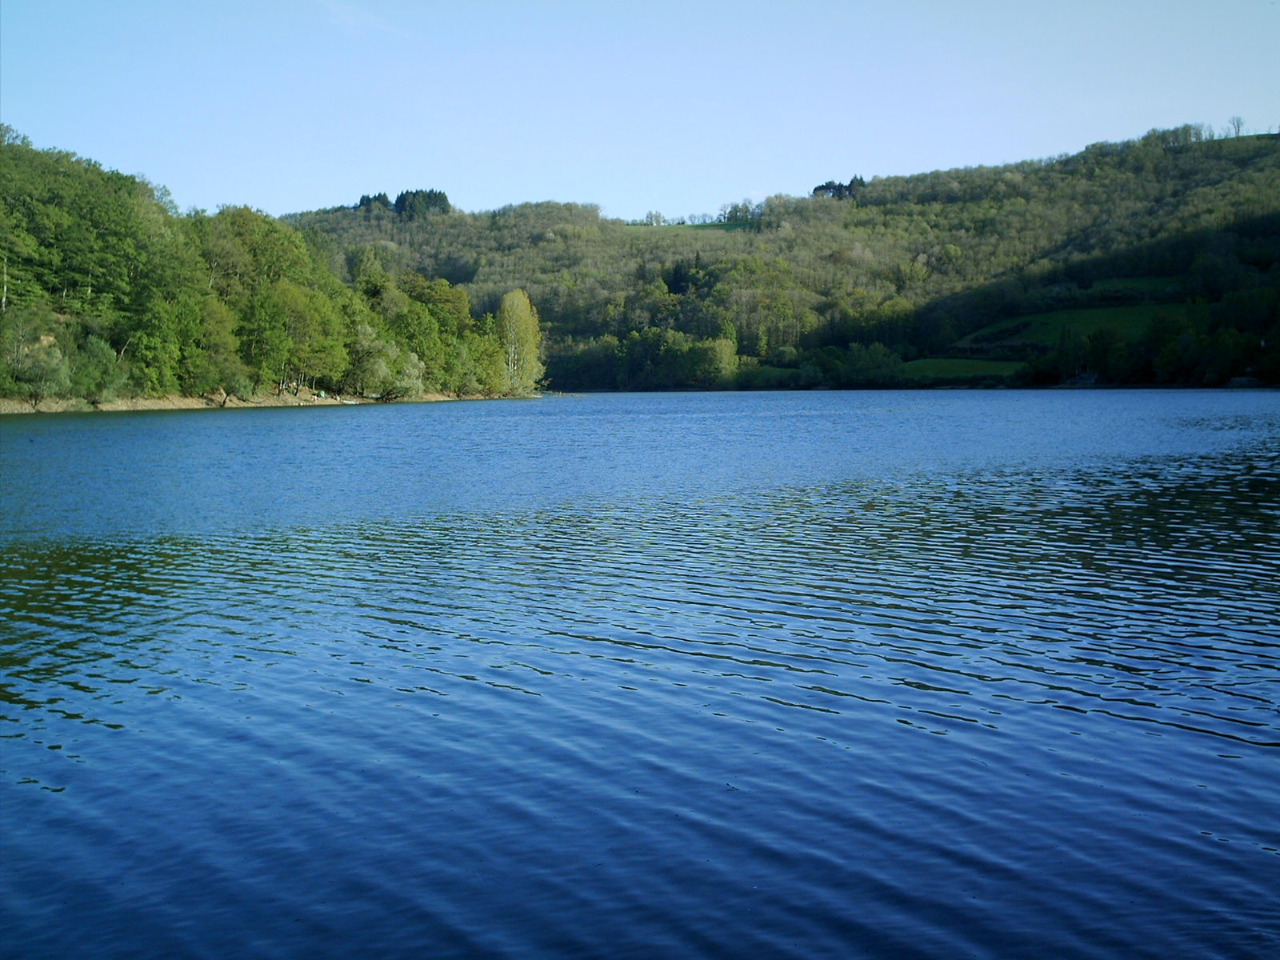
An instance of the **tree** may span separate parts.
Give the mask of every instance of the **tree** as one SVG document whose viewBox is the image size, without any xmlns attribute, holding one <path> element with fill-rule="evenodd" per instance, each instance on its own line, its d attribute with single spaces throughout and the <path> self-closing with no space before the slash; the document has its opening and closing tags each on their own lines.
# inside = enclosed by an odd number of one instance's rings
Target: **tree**
<svg viewBox="0 0 1280 960">
<path fill-rule="evenodd" d="M 452 285 L 445 279 L 428 280 L 419 273 L 409 272 L 399 278 L 398 285 L 411 299 L 426 306 L 437 321 L 442 332 L 457 336 L 463 335 L 472 328 L 471 305 L 468 294 L 464 288 Z"/>
<path fill-rule="evenodd" d="M 220 387 L 227 392 L 245 376 L 245 368 L 239 357 L 239 342 L 234 332 L 236 324 L 235 317 L 225 304 L 213 297 L 207 297 L 201 306 L 195 328 L 184 336 L 181 342 L 182 354 L 180 372 L 180 384 L 184 393 L 196 395 L 213 392 Z"/>
<path fill-rule="evenodd" d="M 538 314 L 524 289 L 516 289 L 503 296 L 496 318 L 495 330 L 503 357 L 506 391 L 514 395 L 529 394 L 536 390 L 545 370 L 540 358 L 541 336 Z"/>
<path fill-rule="evenodd" d="M 263 288 L 255 298 L 250 309 L 235 332 L 238 338 L 243 359 L 257 387 L 273 384 L 277 390 L 285 385 L 290 348 L 286 327 L 290 308 L 296 307 L 303 298 L 296 286 L 284 280 L 284 287 Z"/>
<path fill-rule="evenodd" d="M 0 384 L 11 394 L 26 397 L 34 409 L 42 399 L 64 393 L 70 386 L 69 365 L 51 330 L 55 322 L 48 308 L 11 307 L 0 319 Z"/>
<path fill-rule="evenodd" d="M 866 186 L 865 181 L 861 176 L 854 176 L 847 185 L 831 180 L 817 186 L 813 189 L 811 195 L 816 197 L 821 196 L 841 200 L 849 198 L 856 199 L 858 195 Z"/>
<path fill-rule="evenodd" d="M 421 378 L 425 386 L 438 387 L 443 366 L 445 348 L 440 336 L 439 325 L 432 313 L 425 305 L 410 300 L 404 310 L 388 320 L 388 326 L 398 339 L 405 343 L 418 358 L 422 365 Z"/>
<path fill-rule="evenodd" d="M 813 198 L 774 196 L 725 206 L 719 223 L 683 230 L 637 230 L 589 205 L 537 203 L 477 214 L 448 210 L 443 194 L 421 191 L 369 196 L 359 205 L 276 219 L 242 206 L 180 216 L 162 188 L 61 151 L 40 151 L 11 131 L 0 131 L 0 315 L 22 308 L 50 311 L 37 333 L 54 343 L 29 343 L 0 362 L 0 391 L 27 397 L 29 382 L 14 379 L 14 360 L 46 390 L 60 390 L 58 370 L 69 366 L 72 396 L 90 397 L 120 391 L 206 393 L 250 373 L 269 383 L 343 382 L 358 323 L 367 323 L 378 341 L 418 358 L 423 385 L 473 394 L 529 391 L 539 375 L 520 368 L 527 357 L 564 385 L 626 383 L 647 389 L 713 384 L 727 374 L 750 386 L 838 385 L 865 379 L 892 361 L 871 348 L 878 342 L 905 361 L 929 355 L 1051 360 L 1036 376 L 1056 377 L 1086 369 L 1121 381 L 1215 382 L 1234 375 L 1280 378 L 1280 245 L 1280 155 L 1271 136 L 1249 137 L 1241 120 L 1217 142 L 1203 128 L 1181 127 L 1044 161 L 821 184 Z M 1023 334 L 1001 321 L 1059 311 L 1150 305 L 1178 312 L 1188 298 L 1205 310 L 1190 330 L 1156 344 L 1102 313 L 1079 324 L 1081 330 L 1116 329 L 1072 350 L 1032 323 Z M 500 339 L 496 316 L 505 293 L 524 290 L 543 342 L 533 351 Z M 412 386 L 415 365 L 396 359 Z"/>
<path fill-rule="evenodd" d="M 396 214 L 406 219 L 412 220 L 433 212 L 448 213 L 451 207 L 446 194 L 438 189 L 405 191 L 397 196 L 394 206 Z"/>
<path fill-rule="evenodd" d="M 423 365 L 414 353 L 402 350 L 396 343 L 382 336 L 368 322 L 358 322 L 353 337 L 347 348 L 350 360 L 343 389 L 358 395 L 375 397 L 384 402 L 415 396 L 423 391 Z"/>
</svg>

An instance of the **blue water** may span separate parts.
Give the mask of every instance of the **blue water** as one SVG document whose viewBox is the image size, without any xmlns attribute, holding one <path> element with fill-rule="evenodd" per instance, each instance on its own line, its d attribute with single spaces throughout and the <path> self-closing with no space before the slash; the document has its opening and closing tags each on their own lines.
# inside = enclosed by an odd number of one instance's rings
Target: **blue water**
<svg viewBox="0 0 1280 960">
<path fill-rule="evenodd" d="M 1090 391 L 659 395 L 318 409 L 4 417 L 0 426 L 0 949 L 3 957 L 1056 957 L 1266 958 L 1280 955 L 1280 393 L 1244 391 Z"/>
</svg>

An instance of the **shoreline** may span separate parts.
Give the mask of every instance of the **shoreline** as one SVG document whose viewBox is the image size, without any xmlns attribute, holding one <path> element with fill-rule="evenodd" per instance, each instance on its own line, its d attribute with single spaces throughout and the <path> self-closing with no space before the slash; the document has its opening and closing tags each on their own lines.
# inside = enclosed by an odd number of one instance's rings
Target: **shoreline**
<svg viewBox="0 0 1280 960">
<path fill-rule="evenodd" d="M 364 398 L 356 399 L 320 395 L 304 388 L 297 394 L 266 395 L 245 401 L 237 397 L 204 396 L 190 397 L 177 395 L 120 399 L 95 404 L 83 399 L 52 398 L 40 401 L 34 408 L 29 401 L 0 397 L 0 415 L 19 415 L 69 413 L 102 413 L 181 410 L 249 409 L 275 407 L 315 407 L 377 404 L 379 401 Z M 409 400 L 399 400 L 391 402 L 438 402 L 468 399 L 447 394 L 426 394 Z"/>
<path fill-rule="evenodd" d="M 80 398 L 58 398 L 42 400 L 34 409 L 28 401 L 0 397 L 0 416 L 71 413 L 103 413 L 184 410 L 250 409 L 258 408 L 373 405 L 383 402 L 367 398 L 357 399 L 320 395 L 303 388 L 297 394 L 267 395 L 245 400 L 232 396 L 224 399 L 217 396 L 190 397 L 178 395 L 120 399 L 95 404 Z M 1235 378 L 1229 383 L 1211 387 L 1163 384 L 1110 384 L 1072 383 L 1037 386 L 943 384 L 874 388 L 849 388 L 848 392 L 894 390 L 929 392 L 963 390 L 1087 391 L 1096 390 L 1173 390 L 1210 391 L 1251 389 L 1266 391 L 1280 389 L 1252 378 Z M 428 393 L 417 397 L 394 400 L 389 403 L 423 403 L 512 398 L 438 393 Z M 619 391 L 575 391 L 567 394 L 556 391 L 536 393 L 535 397 L 588 395 L 594 393 L 611 393 Z M 758 391 L 671 390 L 654 392 L 686 393 L 751 392 Z"/>
</svg>

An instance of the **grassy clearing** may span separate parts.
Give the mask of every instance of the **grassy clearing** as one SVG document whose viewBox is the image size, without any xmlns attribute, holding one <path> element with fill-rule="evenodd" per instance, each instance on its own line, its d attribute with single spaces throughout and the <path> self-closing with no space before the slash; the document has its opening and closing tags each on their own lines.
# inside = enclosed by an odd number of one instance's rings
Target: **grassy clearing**
<svg viewBox="0 0 1280 960">
<path fill-rule="evenodd" d="M 970 349 L 1015 341 L 1051 348 L 1057 344 L 1064 328 L 1072 330 L 1081 337 L 1106 327 L 1114 328 L 1125 340 L 1134 341 L 1143 335 L 1153 315 L 1158 311 L 1170 313 L 1186 310 L 1184 305 L 1165 305 L 1145 304 L 1136 306 L 1110 307 L 1065 310 L 1008 318 L 989 325 L 957 341 L 956 348 Z"/>
</svg>

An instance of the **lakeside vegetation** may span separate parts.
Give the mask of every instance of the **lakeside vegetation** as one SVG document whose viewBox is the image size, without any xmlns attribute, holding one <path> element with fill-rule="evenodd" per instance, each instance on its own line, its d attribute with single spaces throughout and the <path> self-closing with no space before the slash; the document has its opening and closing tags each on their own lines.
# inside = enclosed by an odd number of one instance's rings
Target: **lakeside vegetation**
<svg viewBox="0 0 1280 960">
<path fill-rule="evenodd" d="M 247 206 L 179 214 L 164 188 L 66 152 L 34 149 L 26 139 L 5 127 L 0 138 L 0 255 L 3 259 L 3 290 L 0 294 L 0 396 L 25 399 L 34 405 L 47 398 L 74 397 L 97 403 L 128 397 L 220 395 L 247 399 L 260 394 L 313 390 L 390 400 L 432 393 L 493 396 L 530 394 L 543 376 L 537 313 L 522 290 L 511 290 L 492 311 L 475 314 L 465 288 L 416 274 L 393 279 L 369 255 L 356 285 L 343 284 L 298 229 Z"/>
<path fill-rule="evenodd" d="M 670 222 L 655 212 L 639 224 L 607 219 L 592 204 L 528 203 L 480 213 L 458 212 L 438 188 L 365 196 L 352 205 L 276 218 L 241 206 L 179 214 L 164 189 L 63 151 L 39 150 L 7 127 L 0 139 L 0 243 L 5 281 L 0 303 L 0 396 L 21 398 L 232 395 L 306 388 L 390 400 L 431 392 L 518 396 L 544 385 L 559 390 L 867 387 L 1079 383 L 1220 385 L 1240 377 L 1280 383 L 1280 136 L 1239 136 L 1195 126 L 1156 131 L 1128 142 L 1095 144 L 1074 155 L 1000 166 L 822 183 L 808 196 L 727 203 L 717 214 Z"/>
</svg>

